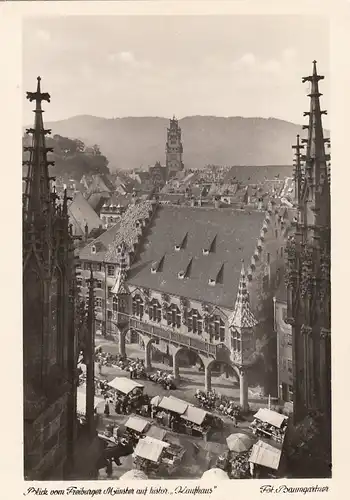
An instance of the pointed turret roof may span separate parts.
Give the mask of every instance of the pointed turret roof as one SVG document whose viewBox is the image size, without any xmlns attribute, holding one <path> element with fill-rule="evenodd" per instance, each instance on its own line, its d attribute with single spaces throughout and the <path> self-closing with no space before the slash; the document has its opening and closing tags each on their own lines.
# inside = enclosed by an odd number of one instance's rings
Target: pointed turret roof
<svg viewBox="0 0 350 500">
<path fill-rule="evenodd" d="M 306 143 L 306 152 L 301 158 L 305 161 L 306 173 L 306 182 L 308 186 L 312 188 L 328 184 L 328 170 L 327 163 L 329 156 L 325 151 L 325 143 L 330 141 L 324 138 L 322 122 L 322 115 L 328 112 L 320 108 L 320 98 L 322 95 L 319 91 L 319 81 L 325 78 L 317 73 L 316 61 L 313 61 L 313 71 L 312 75 L 302 79 L 303 83 L 307 82 L 311 82 L 311 90 L 308 95 L 310 98 L 310 110 L 303 115 L 309 117 L 309 124 L 303 127 L 308 130 L 308 138 L 301 141 Z"/>
<path fill-rule="evenodd" d="M 251 328 L 255 327 L 258 323 L 251 309 L 250 302 L 249 293 L 247 289 L 247 284 L 244 266 L 244 262 L 242 261 L 241 273 L 237 296 L 235 305 L 233 313 L 229 321 L 229 326 L 239 329 L 242 328 Z"/>
<path fill-rule="evenodd" d="M 113 294 L 128 294 L 130 293 L 128 287 L 126 283 L 126 271 L 123 269 L 119 269 L 118 274 L 115 285 L 113 286 L 112 291 Z"/>
<path fill-rule="evenodd" d="M 296 144 L 291 147 L 296 150 L 295 151 L 294 171 L 295 193 L 295 198 L 298 204 L 300 203 L 301 188 L 303 180 L 303 175 L 301 163 L 301 156 L 302 156 L 301 152 L 304 147 L 301 143 L 299 134 L 298 133 Z"/>
</svg>

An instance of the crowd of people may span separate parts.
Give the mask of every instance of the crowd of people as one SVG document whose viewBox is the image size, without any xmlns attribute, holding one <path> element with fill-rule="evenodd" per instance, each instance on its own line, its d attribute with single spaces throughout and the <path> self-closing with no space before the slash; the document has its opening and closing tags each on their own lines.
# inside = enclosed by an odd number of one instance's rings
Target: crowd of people
<svg viewBox="0 0 350 500">
<path fill-rule="evenodd" d="M 198 401 L 200 406 L 204 409 L 211 411 L 215 411 L 221 414 L 230 418 L 234 421 L 241 418 L 241 407 L 236 403 L 225 396 L 215 392 L 215 390 L 210 391 L 206 392 L 197 389 L 195 396 Z"/>
</svg>

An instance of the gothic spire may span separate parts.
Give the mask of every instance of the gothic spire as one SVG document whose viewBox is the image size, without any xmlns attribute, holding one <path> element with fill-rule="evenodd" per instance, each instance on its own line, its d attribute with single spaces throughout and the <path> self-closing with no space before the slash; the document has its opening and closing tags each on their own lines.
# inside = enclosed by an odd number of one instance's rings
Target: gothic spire
<svg viewBox="0 0 350 500">
<path fill-rule="evenodd" d="M 252 328 L 257 325 L 257 321 L 251 309 L 250 304 L 249 291 L 248 293 L 246 277 L 244 266 L 244 261 L 242 261 L 242 265 L 240 279 L 236 301 L 233 313 L 231 317 L 229 322 L 229 326 L 239 329 L 246 328 Z"/>
<path fill-rule="evenodd" d="M 303 180 L 303 176 L 301 164 L 301 150 L 305 148 L 304 147 L 300 142 L 300 137 L 298 133 L 297 137 L 297 141 L 296 144 L 291 147 L 296 150 L 295 153 L 294 173 L 295 191 L 295 199 L 298 205 L 299 205 L 300 201 L 302 182 Z"/>
<path fill-rule="evenodd" d="M 47 153 L 54 150 L 51 148 L 47 148 L 45 144 L 45 135 L 50 134 L 51 130 L 45 129 L 43 122 L 43 112 L 41 104 L 44 101 L 50 102 L 50 94 L 41 92 L 41 78 L 37 77 L 37 87 L 36 92 L 27 92 L 27 98 L 30 102 L 35 101 L 35 112 L 34 128 L 30 128 L 26 130 L 27 134 L 32 134 L 32 142 L 30 146 L 24 148 L 25 151 L 29 152 L 29 159 L 22 163 L 28 167 L 26 182 L 24 212 L 24 216 L 26 220 L 33 221 L 45 216 L 50 209 L 51 202 L 50 183 L 51 178 L 49 176 L 48 167 L 55 163 L 47 160 Z"/>
<path fill-rule="evenodd" d="M 308 96 L 310 99 L 310 111 L 304 112 L 304 116 L 308 116 L 309 120 L 308 125 L 304 126 L 308 131 L 308 138 L 302 141 L 306 143 L 306 154 L 300 158 L 305 161 L 306 177 L 305 181 L 311 190 L 311 195 L 315 198 L 314 190 L 328 183 L 327 168 L 327 163 L 329 156 L 325 151 L 325 143 L 330 139 L 325 139 L 323 134 L 322 115 L 326 115 L 328 111 L 321 110 L 320 103 L 320 98 L 322 95 L 319 91 L 319 81 L 325 78 L 317 73 L 316 61 L 313 61 L 313 72 L 311 76 L 305 77 L 302 80 L 303 83 L 310 82 L 311 86 L 311 90 Z"/>
</svg>

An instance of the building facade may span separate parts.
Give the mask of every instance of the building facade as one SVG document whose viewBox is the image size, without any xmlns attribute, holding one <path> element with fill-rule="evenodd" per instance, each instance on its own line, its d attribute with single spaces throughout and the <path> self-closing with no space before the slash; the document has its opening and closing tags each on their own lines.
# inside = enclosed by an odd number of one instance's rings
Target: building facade
<svg viewBox="0 0 350 500">
<path fill-rule="evenodd" d="M 119 223 L 80 251 L 82 280 L 92 263 L 96 285 L 96 310 L 102 331 L 116 336 L 121 353 L 125 355 L 127 335 L 135 334 L 141 339 L 145 349 L 145 363 L 147 368 L 151 368 L 152 347 L 171 359 L 175 377 L 179 377 L 179 355 L 185 350 L 195 353 L 204 366 L 206 390 L 211 388 L 210 372 L 215 362 L 227 365 L 234 369 L 241 384 L 241 401 L 243 406 L 247 406 L 247 373 L 271 342 L 274 346 L 272 295 L 283 272 L 283 249 L 288 222 L 280 208 L 270 204 L 268 213 L 167 206 L 162 206 L 154 201 L 140 201 L 128 208 Z M 82 282 L 82 296 L 88 293 Z"/>
<path fill-rule="evenodd" d="M 50 101 L 50 94 L 41 92 L 41 82 L 39 76 L 36 92 L 27 92 L 27 100 L 35 102 L 35 124 L 26 132 L 32 137 L 31 145 L 26 147 L 29 157 L 25 162 L 28 169 L 25 185 L 23 208 L 23 353 L 24 403 L 24 477 L 29 480 L 60 479 L 66 476 L 72 466 L 76 436 L 77 338 L 74 319 L 75 301 L 75 271 L 73 238 L 68 224 L 68 202 L 66 191 L 63 200 L 59 200 L 51 185 L 48 168 L 52 164 L 46 156 L 52 149 L 45 146 L 45 136 L 51 132 L 44 128 L 42 113 L 42 101 Z"/>
<path fill-rule="evenodd" d="M 184 166 L 182 158 L 183 152 L 183 148 L 181 134 L 181 129 L 177 121 L 174 116 L 170 121 L 170 125 L 167 131 L 166 156 L 166 166 L 168 173 L 169 178 L 184 169 Z"/>
<path fill-rule="evenodd" d="M 294 398 L 294 417 L 296 423 L 306 417 L 310 411 L 318 411 L 326 416 L 330 434 L 331 408 L 331 389 L 330 290 L 330 195 L 329 156 L 326 152 L 326 145 L 329 140 L 323 137 L 322 114 L 327 113 L 320 108 L 319 81 L 324 78 L 317 73 L 316 62 L 314 61 L 312 75 L 302 80 L 310 84 L 310 109 L 303 114 L 308 117 L 307 138 L 301 141 L 297 137 L 295 169 L 296 201 L 298 212 L 294 235 L 289 241 L 287 247 L 287 271 L 286 276 L 288 311 L 288 320 L 292 328 L 293 344 Z"/>
<path fill-rule="evenodd" d="M 293 345 L 292 328 L 287 322 L 287 297 L 286 288 L 283 280 L 274 298 L 274 310 L 275 326 L 277 345 L 277 376 L 278 400 L 284 403 L 293 403 L 293 387 L 294 383 L 293 374 Z"/>
</svg>

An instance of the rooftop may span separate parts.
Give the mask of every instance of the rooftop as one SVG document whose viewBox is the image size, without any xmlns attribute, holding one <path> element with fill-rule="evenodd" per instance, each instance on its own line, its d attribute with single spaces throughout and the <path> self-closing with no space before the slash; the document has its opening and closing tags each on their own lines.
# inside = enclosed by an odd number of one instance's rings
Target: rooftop
<svg viewBox="0 0 350 500">
<path fill-rule="evenodd" d="M 80 230 L 80 234 L 84 236 L 85 230 L 86 223 L 90 232 L 93 229 L 103 225 L 101 220 L 91 206 L 80 192 L 75 192 L 73 200 L 68 207 L 68 211 L 70 218 L 72 218 L 76 225 Z"/>
<path fill-rule="evenodd" d="M 225 209 L 221 210 L 217 209 L 177 206 L 163 206 L 159 207 L 145 236 L 139 257 L 132 265 L 127 283 L 210 303 L 232 309 L 235 303 L 243 260 L 250 263 L 265 216 L 264 212 Z M 151 273 L 152 264 L 162 262 L 158 272 Z M 187 269 L 187 276 L 179 280 L 178 273 Z M 185 241 L 179 250 L 175 249 L 176 244 Z M 213 243 L 211 249 L 207 248 L 210 241 Z M 210 278 L 217 282 L 209 284 Z"/>
</svg>

